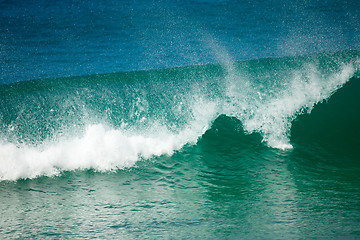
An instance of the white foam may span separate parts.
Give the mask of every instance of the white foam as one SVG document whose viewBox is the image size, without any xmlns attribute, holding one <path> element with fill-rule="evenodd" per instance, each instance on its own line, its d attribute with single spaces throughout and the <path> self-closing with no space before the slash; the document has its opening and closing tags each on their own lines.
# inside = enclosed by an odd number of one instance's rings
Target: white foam
<svg viewBox="0 0 360 240">
<path fill-rule="evenodd" d="M 164 132 L 151 136 L 138 135 L 124 132 L 114 129 L 108 129 L 101 124 L 87 126 L 86 131 L 84 136 L 66 141 L 57 142 L 43 148 L 24 146 L 18 147 L 10 143 L 5 143 L 0 145 L 0 157 L 2 160 L 0 163 L 0 180 L 15 180 L 21 178 L 32 178 L 43 175 L 49 176 L 56 175 L 65 170 L 86 169 L 94 169 L 98 171 L 109 171 L 132 166 L 141 158 L 148 158 L 165 154 L 170 154 L 175 150 L 181 148 L 184 143 L 179 135 Z"/>
<path fill-rule="evenodd" d="M 83 136 L 65 139 L 50 143 L 45 146 L 38 147 L 22 145 L 18 146 L 12 143 L 0 143 L 0 180 L 15 180 L 23 178 L 34 178 L 40 176 L 52 176 L 60 174 L 63 171 L 81 169 L 94 169 L 97 171 L 111 171 L 133 166 L 138 160 L 143 158 L 147 159 L 156 156 L 167 154 L 171 154 L 176 150 L 180 150 L 186 143 L 195 143 L 198 137 L 202 135 L 208 128 L 211 121 L 216 115 L 216 103 L 206 101 L 198 97 L 197 103 L 192 110 L 193 117 L 186 127 L 178 132 L 172 132 L 166 127 L 158 123 L 154 122 L 153 126 L 148 127 L 146 132 L 140 129 L 114 129 L 102 124 L 96 124 L 88 125 Z"/>
</svg>

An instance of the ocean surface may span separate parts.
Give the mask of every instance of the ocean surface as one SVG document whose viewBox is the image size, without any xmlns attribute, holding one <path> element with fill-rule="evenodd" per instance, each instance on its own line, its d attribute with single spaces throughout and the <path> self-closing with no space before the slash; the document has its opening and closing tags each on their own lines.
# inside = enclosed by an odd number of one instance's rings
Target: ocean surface
<svg viewBox="0 0 360 240">
<path fill-rule="evenodd" d="M 360 1 L 214 1 L 210 0 L 186 1 L 165 0 L 161 1 L 67 0 L 54 2 L 42 0 L 20 1 L 0 0 L 0 239 L 333 239 L 360 239 Z"/>
</svg>

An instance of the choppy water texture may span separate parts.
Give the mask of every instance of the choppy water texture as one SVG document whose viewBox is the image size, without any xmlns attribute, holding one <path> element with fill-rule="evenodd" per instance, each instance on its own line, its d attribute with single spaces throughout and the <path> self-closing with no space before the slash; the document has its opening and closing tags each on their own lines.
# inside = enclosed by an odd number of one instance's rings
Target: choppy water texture
<svg viewBox="0 0 360 240">
<path fill-rule="evenodd" d="M 0 32 L 4 37 L 1 41 L 2 70 L 0 90 L 0 237 L 5 238 L 33 238 L 184 239 L 289 239 L 332 238 L 356 239 L 360 237 L 360 73 L 360 53 L 357 49 L 358 29 L 356 3 L 299 3 L 293 8 L 278 2 L 269 3 L 193 2 L 177 3 L 162 1 L 152 5 L 93 1 L 87 3 L 64 1 L 63 13 L 57 5 L 49 6 L 40 1 L 31 6 L 2 0 Z M 43 23 L 36 32 L 19 31 L 25 26 L 35 30 L 39 21 Z M 89 29 L 101 29 L 109 35 L 95 34 Z M 342 20 L 337 25 L 323 15 Z M 276 16 L 260 6 L 278 10 Z M 43 7 L 51 12 L 36 12 Z M 195 9 L 200 9 L 201 15 L 194 15 Z M 66 15 L 74 18 L 60 21 Z M 312 22 L 306 17 L 317 16 Z M 254 10 L 253 15 L 245 15 L 250 10 Z M 220 9 L 228 10 L 219 16 Z M 144 53 L 138 46 L 147 47 Z M 268 23 L 268 31 L 261 23 Z"/>
</svg>

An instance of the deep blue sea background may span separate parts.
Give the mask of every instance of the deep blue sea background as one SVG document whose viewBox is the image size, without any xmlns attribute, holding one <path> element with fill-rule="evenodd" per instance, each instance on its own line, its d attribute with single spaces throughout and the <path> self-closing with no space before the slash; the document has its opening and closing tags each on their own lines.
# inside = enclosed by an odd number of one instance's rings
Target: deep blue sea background
<svg viewBox="0 0 360 240">
<path fill-rule="evenodd" d="M 359 26 L 359 1 L 197 1 L 102 1 L 98 0 L 82 1 L 43 1 L 39 0 L 23 1 L 1 0 L 0 5 L 0 64 L 1 68 L 0 81 L 4 83 L 40 78 L 57 77 L 161 68 L 220 62 L 226 53 L 231 60 L 254 59 L 313 53 L 327 51 L 358 49 L 360 41 Z"/>
<path fill-rule="evenodd" d="M 46 0 L 0 0 L 0 239 L 333 239 L 360 239 L 360 1 L 275 0 L 267 1 L 184 1 Z"/>
</svg>

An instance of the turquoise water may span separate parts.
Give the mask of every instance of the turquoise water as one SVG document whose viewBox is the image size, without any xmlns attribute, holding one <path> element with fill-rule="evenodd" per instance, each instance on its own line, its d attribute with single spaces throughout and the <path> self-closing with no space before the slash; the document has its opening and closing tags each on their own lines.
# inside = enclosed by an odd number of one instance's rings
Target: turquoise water
<svg viewBox="0 0 360 240">
<path fill-rule="evenodd" d="M 4 238 L 114 238 L 129 239 L 150 238 L 154 239 L 183 238 L 221 239 L 258 238 L 357 238 L 360 233 L 360 198 L 359 103 L 359 51 L 342 52 L 293 57 L 268 59 L 158 70 L 131 72 L 56 79 L 44 79 L 1 85 L 1 125 L 2 139 L 0 147 L 1 206 L 2 218 L 0 229 Z"/>
<path fill-rule="evenodd" d="M 0 0 L 0 239 L 302 239 L 360 239 L 360 96 L 360 25 L 359 1 L 192 1 L 104 1 L 100 0 L 78 1 L 67 0 L 51 3 L 44 0 L 24 1 Z"/>
</svg>

